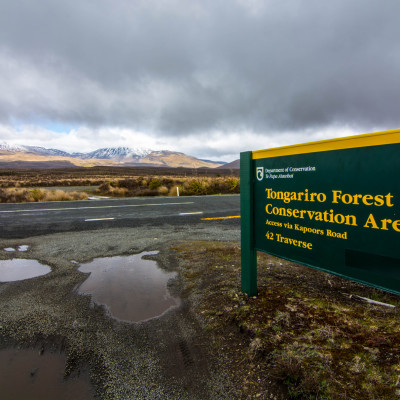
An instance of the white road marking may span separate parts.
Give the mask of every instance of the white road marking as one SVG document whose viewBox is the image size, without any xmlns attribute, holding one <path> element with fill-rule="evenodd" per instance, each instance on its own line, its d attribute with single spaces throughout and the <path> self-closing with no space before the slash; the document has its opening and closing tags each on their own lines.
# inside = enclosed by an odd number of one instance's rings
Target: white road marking
<svg viewBox="0 0 400 400">
<path fill-rule="evenodd" d="M 192 204 L 195 202 L 178 202 L 174 203 L 162 203 L 146 204 L 124 205 L 99 206 L 76 207 L 64 208 L 37 209 L 33 209 L 11 210 L 4 210 L 0 211 L 0 213 L 9 213 L 28 212 L 32 212 L 55 211 L 77 210 L 86 209 L 93 209 L 114 208 L 135 207 L 156 206 L 179 205 Z"/>
<path fill-rule="evenodd" d="M 88 200 L 98 200 L 105 199 L 109 199 L 109 197 L 103 196 L 90 196 L 89 195 Z"/>
<path fill-rule="evenodd" d="M 197 212 L 193 212 L 179 213 L 179 215 L 190 215 L 199 214 L 203 214 L 203 212 L 201 211 Z"/>
<path fill-rule="evenodd" d="M 116 218 L 95 218 L 91 219 L 85 219 L 85 222 L 90 221 L 98 221 L 109 220 L 113 220 Z"/>
</svg>

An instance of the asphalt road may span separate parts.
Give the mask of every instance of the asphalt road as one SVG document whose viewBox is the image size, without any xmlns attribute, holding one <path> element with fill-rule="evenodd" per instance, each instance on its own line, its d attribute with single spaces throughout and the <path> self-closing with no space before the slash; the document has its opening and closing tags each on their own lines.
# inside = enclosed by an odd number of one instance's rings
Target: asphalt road
<svg viewBox="0 0 400 400">
<path fill-rule="evenodd" d="M 218 196 L 177 197 L 148 197 L 121 199 L 108 199 L 81 201 L 36 203 L 6 204 L 0 204 L 0 238 L 21 238 L 52 233 L 74 231 L 101 229 L 117 227 L 137 227 L 147 225 L 155 226 L 167 223 L 173 225 L 182 225 L 198 221 L 202 218 L 215 218 L 227 216 L 240 216 L 240 195 L 220 195 Z"/>
</svg>

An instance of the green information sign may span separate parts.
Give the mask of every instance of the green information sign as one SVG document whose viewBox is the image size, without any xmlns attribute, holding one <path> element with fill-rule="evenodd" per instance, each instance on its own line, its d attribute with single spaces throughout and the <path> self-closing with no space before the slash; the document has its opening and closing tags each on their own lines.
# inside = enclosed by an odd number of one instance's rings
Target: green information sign
<svg viewBox="0 0 400 400">
<path fill-rule="evenodd" d="M 396 130 L 266 150 L 241 153 L 242 262 L 242 290 L 250 295 L 257 295 L 256 270 L 256 252 L 261 251 L 347 278 L 400 294 L 400 131 Z"/>
</svg>

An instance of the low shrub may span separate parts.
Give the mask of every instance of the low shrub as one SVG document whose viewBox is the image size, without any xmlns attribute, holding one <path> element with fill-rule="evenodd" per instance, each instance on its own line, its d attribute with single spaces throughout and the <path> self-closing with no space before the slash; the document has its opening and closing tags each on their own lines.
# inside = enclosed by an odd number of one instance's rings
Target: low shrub
<svg viewBox="0 0 400 400">
<path fill-rule="evenodd" d="M 62 201 L 83 200 L 87 200 L 88 198 L 87 194 L 83 192 L 67 192 L 60 190 L 54 190 L 50 191 L 44 190 L 45 194 L 42 201 Z"/>
<path fill-rule="evenodd" d="M 150 189 L 155 190 L 153 189 L 157 189 L 162 185 L 158 178 L 154 179 L 152 179 L 149 183 L 148 185 Z"/>
<path fill-rule="evenodd" d="M 18 203 L 32 201 L 31 198 L 29 191 L 26 189 L 14 189 L 8 188 L 6 189 L 0 189 L 0 203 Z"/>
<path fill-rule="evenodd" d="M 158 193 L 161 195 L 168 195 L 169 191 L 168 187 L 164 185 L 158 188 Z"/>
<path fill-rule="evenodd" d="M 30 201 L 38 202 L 43 201 L 43 200 L 45 196 L 45 190 L 37 189 L 33 189 L 29 191 L 30 195 L 30 197 L 33 199 Z"/>
<path fill-rule="evenodd" d="M 56 190 L 32 189 L 9 188 L 5 189 L 0 189 L 0 203 L 11 203 L 34 202 L 59 201 L 84 200 L 88 200 L 88 195 L 83 192 L 65 192 L 61 190 Z"/>
<path fill-rule="evenodd" d="M 187 196 L 225 194 L 233 194 L 240 193 L 240 179 L 232 177 L 227 178 L 223 177 L 213 178 L 179 178 L 175 179 L 155 177 L 140 177 L 136 178 L 116 180 L 105 182 L 99 186 L 96 193 L 107 196 L 151 196 L 162 195 L 177 196 L 177 188 L 179 188 L 179 195 Z"/>
</svg>

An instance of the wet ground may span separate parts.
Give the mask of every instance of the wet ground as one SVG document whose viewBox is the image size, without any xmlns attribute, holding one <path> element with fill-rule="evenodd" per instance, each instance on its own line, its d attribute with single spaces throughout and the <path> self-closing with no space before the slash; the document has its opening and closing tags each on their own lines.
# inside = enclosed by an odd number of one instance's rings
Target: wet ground
<svg viewBox="0 0 400 400">
<path fill-rule="evenodd" d="M 11 260 L 0 260 L 0 282 L 7 282 L 18 281 L 27 279 L 31 279 L 40 276 L 45 275 L 51 272 L 51 268 L 48 266 L 42 264 L 35 260 L 19 259 L 16 258 Z"/>
<path fill-rule="evenodd" d="M 0 350 L 0 376 L 1 400 L 30 400 L 34 399 L 47 400 L 67 400 L 71 399 L 78 400 L 90 400 L 94 399 L 94 391 L 90 384 L 88 375 L 87 373 L 72 377 L 69 379 L 64 379 L 64 374 L 65 358 L 62 354 L 55 352 L 47 352 L 43 354 L 40 349 L 27 349 L 9 348 Z"/>
<path fill-rule="evenodd" d="M 52 268 L 50 273 L 30 279 L 0 283 L 0 351 L 33 350 L 41 357 L 54 353 L 61 357 L 65 384 L 88 374 L 96 399 L 193 399 L 281 400 L 289 398 L 339 398 L 392 400 L 399 397 L 400 350 L 399 301 L 398 297 L 352 282 L 263 254 L 258 254 L 258 297 L 248 297 L 240 292 L 240 254 L 238 221 L 206 221 L 193 224 L 146 226 L 60 234 L 12 240 L 0 240 L 0 260 L 36 260 Z M 181 299 L 181 304 L 158 317 L 139 322 L 130 322 L 115 318 L 102 301 L 94 301 L 92 295 L 79 293 L 87 279 L 101 269 L 112 270 L 113 260 L 140 261 L 151 271 L 155 261 L 164 273 L 172 274 L 167 284 L 169 296 Z M 20 366 L 15 371 L 17 378 L 39 377 L 40 365 L 24 369 Z M 375 303 L 365 302 L 363 298 L 376 299 Z M 28 246 L 26 251 L 18 251 L 21 245 Z M 88 268 L 89 272 L 80 272 L 80 268 Z M 124 268 L 130 270 L 129 261 Z"/>
<path fill-rule="evenodd" d="M 78 289 L 78 293 L 90 295 L 92 301 L 97 304 L 102 305 L 108 310 L 111 317 L 125 322 L 142 322 L 160 316 L 171 309 L 180 305 L 180 299 L 170 294 L 167 287 L 167 282 L 177 276 L 175 272 L 167 272 L 158 267 L 157 262 L 143 257 L 159 254 L 156 252 L 144 252 L 139 254 L 130 256 L 121 256 L 98 258 L 79 267 L 78 271 L 91 274 Z"/>
<path fill-rule="evenodd" d="M 175 274 L 178 264 L 171 246 L 180 241 L 193 240 L 218 240 L 236 241 L 240 238 L 238 222 L 204 223 L 183 227 L 165 225 L 161 227 L 131 228 L 58 234 L 38 237 L 0 241 L 0 260 L 35 260 L 52 268 L 50 273 L 30 279 L 0 283 L 0 349 L 4 356 L 0 361 L 3 369 L 15 348 L 32 349 L 43 349 L 41 357 L 55 349 L 61 355 L 66 383 L 87 372 L 95 395 L 100 399 L 235 399 L 235 385 L 220 367 L 219 360 L 210 353 L 210 338 L 191 313 L 184 297 L 180 302 L 181 286 Z M 128 295 L 121 292 L 122 303 L 113 306 L 112 301 L 97 296 L 96 288 L 103 286 L 97 281 L 92 288 L 87 287 L 98 271 L 114 270 L 124 281 Z M 111 290 L 113 298 L 120 285 L 105 275 L 101 278 Z M 124 314 L 135 303 L 138 315 Z M 162 300 L 162 306 L 147 303 L 155 297 Z M 129 283 L 126 276 L 136 273 L 136 282 Z M 15 369 L 21 378 L 27 372 L 20 366 Z M 6 251 L 11 248 L 17 250 L 21 245 L 30 246 L 24 251 Z M 115 260 L 120 265 L 125 265 L 122 272 L 116 272 Z M 149 295 L 150 288 L 158 285 L 153 297 Z M 43 367 L 32 367 L 31 372 L 39 371 Z M 48 380 L 59 379 L 49 376 Z M 91 399 L 89 394 L 83 398 Z"/>
</svg>

